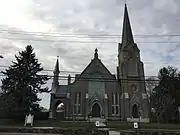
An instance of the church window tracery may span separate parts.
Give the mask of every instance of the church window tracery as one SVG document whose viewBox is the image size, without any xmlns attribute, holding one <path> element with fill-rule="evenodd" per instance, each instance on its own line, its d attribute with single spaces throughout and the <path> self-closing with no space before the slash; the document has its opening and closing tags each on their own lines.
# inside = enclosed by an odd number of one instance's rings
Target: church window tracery
<svg viewBox="0 0 180 135">
<path fill-rule="evenodd" d="M 119 113 L 119 96 L 118 92 L 114 92 L 116 93 L 112 93 L 112 115 L 118 115 Z"/>
<path fill-rule="evenodd" d="M 80 110 L 81 98 L 81 92 L 75 92 L 75 99 L 74 112 L 76 114 L 80 114 Z"/>
</svg>

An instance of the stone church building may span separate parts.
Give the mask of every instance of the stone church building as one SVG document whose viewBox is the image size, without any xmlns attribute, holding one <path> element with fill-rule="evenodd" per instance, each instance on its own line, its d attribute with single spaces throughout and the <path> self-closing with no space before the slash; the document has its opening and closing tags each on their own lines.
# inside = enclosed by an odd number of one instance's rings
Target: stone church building
<svg viewBox="0 0 180 135">
<path fill-rule="evenodd" d="M 58 119 L 59 114 L 63 115 L 65 119 L 86 119 L 96 117 L 105 119 L 109 119 L 124 120 L 131 121 L 135 119 L 138 119 L 145 122 L 149 122 L 149 103 L 147 97 L 145 86 L 145 82 L 144 67 L 140 57 L 140 51 L 137 45 L 134 41 L 129 18 L 128 13 L 127 7 L 125 4 L 122 37 L 122 41 L 118 45 L 118 55 L 117 72 L 117 76 L 109 71 L 98 56 L 98 51 L 96 48 L 95 50 L 93 58 L 87 67 L 83 70 L 81 74 L 76 74 L 73 83 L 71 80 L 71 75 L 68 76 L 68 81 L 67 85 L 59 85 L 59 75 L 60 77 L 59 63 L 58 58 L 55 66 L 54 73 L 50 103 L 50 109 L 49 118 Z M 64 103 L 64 111 L 58 113 L 57 108 L 60 103 Z"/>
</svg>

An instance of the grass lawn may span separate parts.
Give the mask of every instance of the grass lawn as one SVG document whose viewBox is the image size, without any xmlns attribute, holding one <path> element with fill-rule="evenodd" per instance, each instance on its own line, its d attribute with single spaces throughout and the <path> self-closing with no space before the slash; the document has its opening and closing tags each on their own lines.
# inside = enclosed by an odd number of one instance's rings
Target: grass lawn
<svg viewBox="0 0 180 135">
<path fill-rule="evenodd" d="M 65 128 L 69 127 L 71 128 L 75 127 L 73 128 L 80 127 L 95 127 L 94 123 L 85 121 L 69 121 L 53 120 L 34 120 L 33 126 L 36 127 L 60 127 Z M 11 127 L 11 126 L 14 127 L 19 127 L 24 126 L 24 121 L 14 121 L 10 119 L 0 119 L 0 127 L 6 126 Z"/>
<path fill-rule="evenodd" d="M 76 127 L 95 127 L 94 123 L 85 121 L 67 121 L 53 120 L 38 120 L 40 121 L 35 121 L 34 124 L 34 126 L 41 127 L 65 127 L 63 128 L 68 127 L 73 127 L 71 128 Z"/>
<path fill-rule="evenodd" d="M 48 120 L 44 121 L 35 121 L 34 126 L 38 126 L 42 127 L 40 126 L 53 127 L 73 127 L 71 128 L 76 127 L 95 127 L 95 124 L 93 122 L 83 121 L 67 121 L 53 120 L 55 121 L 51 120 Z M 116 130 L 121 130 L 134 129 L 133 124 L 134 123 L 130 123 L 119 121 L 108 121 L 107 124 L 107 128 L 113 129 Z M 178 130 L 180 129 L 180 125 L 176 124 L 159 124 L 159 129 L 165 129 L 174 130 Z M 158 129 L 158 124 L 154 123 L 140 123 L 140 129 Z"/>
<path fill-rule="evenodd" d="M 41 120 L 41 121 L 39 120 L 34 122 L 34 126 L 38 126 L 43 127 L 43 126 L 50 127 L 73 127 L 71 128 L 76 127 L 95 127 L 95 124 L 93 122 L 83 121 L 68 121 L 52 120 Z M 164 124 L 148 123 L 140 123 L 140 125 L 139 125 L 141 129 L 158 129 L 158 127 L 159 125 L 159 129 L 165 129 L 178 130 L 180 129 L 180 125 L 176 124 Z M 134 123 L 129 123 L 121 121 L 108 121 L 107 124 L 107 128 L 110 128 L 119 130 L 134 129 L 133 124 Z"/>
<path fill-rule="evenodd" d="M 70 121 L 52 120 L 35 120 L 34 123 L 34 127 L 52 127 L 73 128 L 80 128 L 84 127 L 87 128 L 91 128 L 95 127 L 95 124 L 93 122 L 83 121 Z M 107 123 L 107 127 L 105 128 L 109 128 L 115 130 L 123 130 L 134 129 L 133 127 L 133 123 L 129 123 L 121 121 L 108 121 Z M 179 130 L 180 130 L 180 124 L 159 124 L 159 129 Z M 154 123 L 140 123 L 140 129 L 158 129 L 158 124 Z M 1 121 L 0 127 L 1 126 L 23 126 L 25 122 L 19 123 L 9 121 L 8 120 L 5 125 L 5 122 Z"/>
<path fill-rule="evenodd" d="M 148 123 L 140 123 L 139 127 L 141 128 L 139 129 L 158 129 L 158 125 L 159 127 L 159 129 L 163 129 L 176 130 L 180 130 L 180 125 L 178 124 L 164 124 Z M 118 130 L 134 129 L 133 124 L 134 123 L 129 123 L 117 121 L 111 121 L 107 122 L 107 127 L 110 128 Z"/>
</svg>

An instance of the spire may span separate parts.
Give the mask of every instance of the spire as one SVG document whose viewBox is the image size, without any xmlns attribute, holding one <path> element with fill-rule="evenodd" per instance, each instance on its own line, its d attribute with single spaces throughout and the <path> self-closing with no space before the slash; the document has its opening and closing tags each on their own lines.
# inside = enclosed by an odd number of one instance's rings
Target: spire
<svg viewBox="0 0 180 135">
<path fill-rule="evenodd" d="M 57 56 L 57 59 L 54 70 L 54 74 L 59 74 L 60 70 L 59 72 L 59 56 Z"/>
<path fill-rule="evenodd" d="M 96 47 L 94 55 L 94 59 L 98 59 L 98 49 Z"/>
<path fill-rule="evenodd" d="M 122 39 L 122 45 L 124 46 L 130 44 L 134 45 L 132 44 L 134 44 L 133 34 L 132 33 L 131 26 L 128 13 L 127 6 L 125 2 L 124 16 L 123 24 Z"/>
</svg>

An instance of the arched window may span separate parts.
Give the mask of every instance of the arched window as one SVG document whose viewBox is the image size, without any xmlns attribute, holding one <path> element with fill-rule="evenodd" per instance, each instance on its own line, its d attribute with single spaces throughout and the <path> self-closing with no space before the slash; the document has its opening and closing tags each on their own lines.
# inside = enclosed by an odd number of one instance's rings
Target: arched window
<svg viewBox="0 0 180 135">
<path fill-rule="evenodd" d="M 117 91 L 116 93 L 112 93 L 112 115 L 118 115 L 119 113 L 119 94 Z"/>
<path fill-rule="evenodd" d="M 57 109 L 57 112 L 63 112 L 64 110 L 64 103 L 61 102 L 57 107 L 56 111 Z"/>
<path fill-rule="evenodd" d="M 64 113 L 65 108 L 64 103 L 60 100 L 58 100 L 55 104 L 55 112 L 54 116 L 56 119 L 60 119 L 63 120 L 64 119 L 65 111 Z"/>
<path fill-rule="evenodd" d="M 81 92 L 75 92 L 75 99 L 74 104 L 75 102 L 74 107 L 74 114 L 80 114 L 81 110 L 80 112 L 81 99 Z"/>
</svg>

